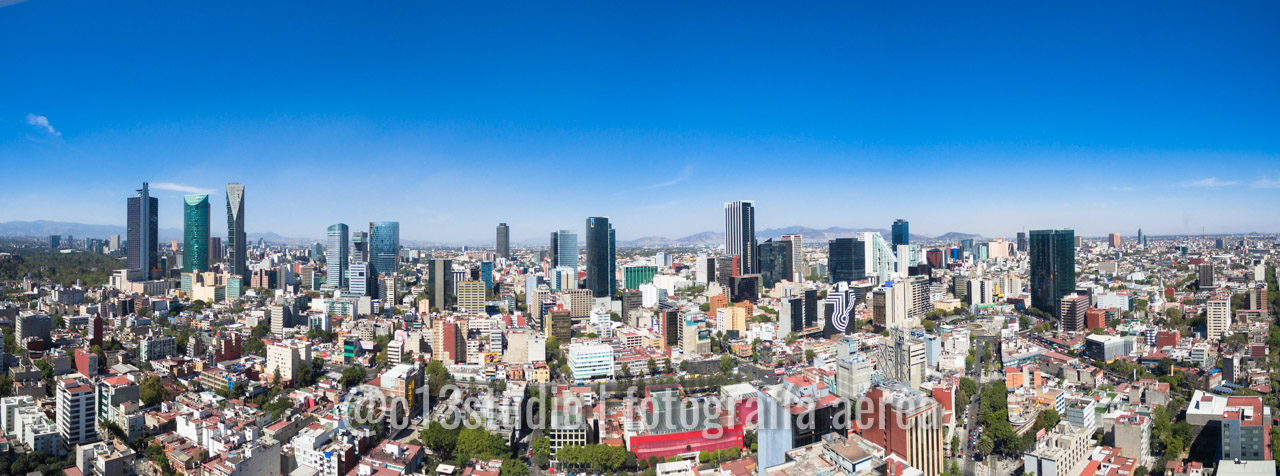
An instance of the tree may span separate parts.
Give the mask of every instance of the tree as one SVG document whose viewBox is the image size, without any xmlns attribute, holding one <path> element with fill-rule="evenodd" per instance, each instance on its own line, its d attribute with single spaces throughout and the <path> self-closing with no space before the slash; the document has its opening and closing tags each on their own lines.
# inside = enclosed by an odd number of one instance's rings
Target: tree
<svg viewBox="0 0 1280 476">
<path fill-rule="evenodd" d="M 647 367 L 650 375 L 655 375 L 657 372 L 657 363 L 654 358 L 650 357 L 647 362 Z"/>
<path fill-rule="evenodd" d="M 500 476 L 529 476 L 529 468 L 519 460 L 506 460 L 502 466 L 500 472 Z"/>
<path fill-rule="evenodd" d="M 365 381 L 366 376 L 366 372 L 363 366 L 359 365 L 352 365 L 343 370 L 341 375 L 340 382 L 344 387 L 349 388 L 359 385 Z"/>
<path fill-rule="evenodd" d="M 1052 408 L 1050 408 L 1040 412 L 1037 416 L 1035 424 L 1035 429 L 1051 429 L 1056 427 L 1060 419 L 1060 416 L 1056 410 Z"/>
<path fill-rule="evenodd" d="M 813 363 L 816 357 L 816 352 L 812 349 L 805 349 L 805 355 L 806 361 L 811 364 Z"/>
<path fill-rule="evenodd" d="M 548 467 L 551 454 L 549 437 L 539 437 L 533 439 L 531 446 L 535 464 L 537 464 L 539 468 L 545 469 Z"/>
<path fill-rule="evenodd" d="M 148 375 L 142 379 L 139 388 L 139 396 L 145 407 L 149 407 L 157 405 L 171 398 L 169 392 L 161 383 L 159 377 L 152 375 Z"/>
<path fill-rule="evenodd" d="M 984 434 L 978 441 L 976 447 L 979 453 L 985 456 L 991 454 L 995 447 L 995 442 L 989 434 Z"/>
<path fill-rule="evenodd" d="M 457 444 L 457 440 L 459 435 L 457 431 L 445 429 L 443 425 L 437 421 L 431 421 L 429 425 L 420 432 L 420 442 L 437 454 L 446 457 L 453 454 Z M 535 450 L 537 442 L 535 438 Z"/>
<path fill-rule="evenodd" d="M 959 388 L 964 391 L 968 395 L 974 395 L 978 394 L 978 386 L 976 381 L 971 378 L 967 377 L 961 377 L 959 381 Z"/>
<path fill-rule="evenodd" d="M 725 355 L 720 358 L 719 365 L 721 372 L 727 375 L 735 367 L 735 363 L 732 357 Z"/>
</svg>

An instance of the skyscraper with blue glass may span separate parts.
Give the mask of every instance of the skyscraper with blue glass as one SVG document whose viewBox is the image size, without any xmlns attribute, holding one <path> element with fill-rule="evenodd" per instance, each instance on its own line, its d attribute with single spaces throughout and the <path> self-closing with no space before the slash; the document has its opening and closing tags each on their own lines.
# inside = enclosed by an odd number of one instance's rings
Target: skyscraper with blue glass
<svg viewBox="0 0 1280 476">
<path fill-rule="evenodd" d="M 326 287 L 333 289 L 348 289 L 348 278 L 347 274 L 349 251 L 349 227 L 345 224 L 339 223 L 327 227 L 327 245 L 325 250 L 326 266 Z"/>
<path fill-rule="evenodd" d="M 184 235 L 183 272 L 203 272 L 208 270 L 209 264 L 209 218 L 210 208 L 207 194 L 194 194 L 184 196 Z"/>
<path fill-rule="evenodd" d="M 480 267 L 480 278 L 485 284 L 486 293 L 493 291 L 494 281 L 493 277 L 494 265 L 492 261 L 482 261 Z"/>
<path fill-rule="evenodd" d="M 909 245 L 909 222 L 904 219 L 896 219 L 892 226 L 892 244 L 895 248 L 899 245 Z"/>
<path fill-rule="evenodd" d="M 370 274 L 375 277 L 385 275 L 390 276 L 397 272 L 399 249 L 399 222 L 371 222 L 370 227 L 370 260 Z"/>
<path fill-rule="evenodd" d="M 578 245 L 578 236 L 575 232 L 568 230 L 560 230 L 556 232 L 552 232 L 550 246 L 551 258 L 550 262 L 551 268 L 562 267 L 571 267 L 576 271 L 578 267 L 578 258 L 579 254 Z"/>
</svg>

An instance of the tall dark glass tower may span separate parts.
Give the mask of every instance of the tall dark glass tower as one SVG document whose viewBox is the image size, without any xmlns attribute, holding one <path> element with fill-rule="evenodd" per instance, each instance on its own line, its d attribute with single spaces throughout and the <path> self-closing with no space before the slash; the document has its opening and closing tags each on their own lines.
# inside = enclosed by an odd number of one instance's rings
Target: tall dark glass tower
<svg viewBox="0 0 1280 476">
<path fill-rule="evenodd" d="M 194 194 L 184 196 L 184 235 L 183 272 L 203 272 L 208 270 L 209 264 L 209 242 L 210 208 L 207 194 Z"/>
<path fill-rule="evenodd" d="M 759 245 L 760 283 L 766 289 L 771 289 L 780 281 L 792 279 L 792 242 L 788 240 L 775 242 L 771 238 Z"/>
<path fill-rule="evenodd" d="M 579 254 L 578 245 L 578 234 L 569 230 L 560 230 L 551 233 L 550 244 L 550 265 L 552 268 L 559 267 L 570 267 L 577 271 Z"/>
<path fill-rule="evenodd" d="M 909 222 L 904 219 L 896 219 L 892 226 L 892 245 L 895 246 L 894 250 L 896 253 L 896 245 L 909 245 Z"/>
<path fill-rule="evenodd" d="M 127 229 L 126 266 L 132 275 L 144 280 L 160 278 L 162 270 L 158 256 L 158 199 L 149 195 L 148 183 L 144 182 L 137 195 L 127 199 Z"/>
<path fill-rule="evenodd" d="M 726 255 L 731 257 L 736 256 L 741 256 L 740 265 L 740 274 L 754 274 L 758 272 L 757 242 L 755 234 L 754 219 L 754 201 L 736 201 L 724 203 L 725 217 L 725 227 Z"/>
<path fill-rule="evenodd" d="M 591 217 L 586 220 L 586 287 L 592 291 L 593 297 L 608 297 L 612 295 L 616 279 L 616 266 L 614 254 L 614 233 L 607 217 Z"/>
<path fill-rule="evenodd" d="M 1027 237 L 1025 232 L 1018 232 L 1016 236 L 1016 247 L 1017 251 L 1024 252 L 1028 251 Z"/>
<path fill-rule="evenodd" d="M 506 223 L 501 223 L 497 226 L 496 233 L 496 250 L 497 256 L 510 259 L 509 227 Z"/>
<path fill-rule="evenodd" d="M 369 245 L 369 251 L 370 274 L 375 277 L 384 275 L 389 276 L 396 274 L 398 270 L 398 258 L 400 246 L 399 241 L 399 222 L 370 222 Z"/>
<path fill-rule="evenodd" d="M 1060 301 L 1062 297 L 1072 293 L 1076 287 L 1074 236 L 1074 230 L 1031 230 L 1030 235 L 1030 274 L 1031 304 L 1038 309 L 1058 315 Z"/>
<path fill-rule="evenodd" d="M 853 238 L 838 238 L 829 241 L 828 274 L 830 283 L 849 282 L 856 280 L 855 273 L 855 249 L 857 240 Z"/>
<path fill-rule="evenodd" d="M 345 224 L 339 223 L 327 227 L 327 245 L 325 249 L 326 269 L 326 287 L 334 289 L 347 289 L 349 285 L 347 273 L 350 250 L 349 246 L 349 227 Z"/>
<path fill-rule="evenodd" d="M 236 183 L 230 183 L 226 185 L 228 237 L 226 247 L 228 254 L 231 275 L 241 277 L 244 283 L 249 282 L 250 277 L 248 272 L 246 258 L 246 239 L 244 213 L 244 185 Z"/>
</svg>

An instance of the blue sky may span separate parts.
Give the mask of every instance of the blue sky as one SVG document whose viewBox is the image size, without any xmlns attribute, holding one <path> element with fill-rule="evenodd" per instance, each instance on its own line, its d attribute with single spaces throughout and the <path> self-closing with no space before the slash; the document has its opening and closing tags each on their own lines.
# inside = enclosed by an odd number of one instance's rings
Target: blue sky
<svg viewBox="0 0 1280 476">
<path fill-rule="evenodd" d="M 318 238 L 329 223 L 399 220 L 405 239 L 451 241 L 490 238 L 496 222 L 508 222 L 515 240 L 537 239 L 558 228 L 581 228 L 586 216 L 610 215 L 622 240 L 657 234 L 672 237 L 722 228 L 722 202 L 755 199 L 759 229 L 795 225 L 887 228 L 894 218 L 910 218 L 913 232 L 936 235 L 953 230 L 1005 237 L 1025 228 L 1072 227 L 1087 235 L 1143 229 L 1152 233 L 1280 231 L 1280 38 L 1278 2 L 1102 2 L 1043 5 L 1038 2 L 810 2 L 798 6 L 775 2 L 354 2 L 0 2 L 0 149 L 6 188 L 0 195 L 0 221 L 45 219 L 123 225 L 126 199 L 142 181 L 174 185 L 161 192 L 161 227 L 180 228 L 180 190 L 212 189 L 215 212 L 223 208 L 222 186 L 231 180 L 246 184 L 247 229 Z"/>
</svg>

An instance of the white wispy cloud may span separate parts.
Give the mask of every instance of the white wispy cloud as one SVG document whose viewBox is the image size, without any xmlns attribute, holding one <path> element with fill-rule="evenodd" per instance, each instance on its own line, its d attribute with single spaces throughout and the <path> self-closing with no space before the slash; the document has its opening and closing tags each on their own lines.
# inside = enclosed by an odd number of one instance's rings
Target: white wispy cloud
<svg viewBox="0 0 1280 476">
<path fill-rule="evenodd" d="M 1215 177 L 1189 181 L 1180 183 L 1179 186 L 1186 187 L 1221 187 L 1237 185 L 1240 182 L 1234 181 L 1224 181 L 1220 180 Z"/>
<path fill-rule="evenodd" d="M 1251 187 L 1256 188 L 1262 188 L 1266 189 L 1275 188 L 1280 188 L 1280 180 L 1275 180 L 1267 177 L 1263 177 L 1251 183 Z"/>
<path fill-rule="evenodd" d="M 22 3 L 27 0 L 0 0 L 0 8 L 2 8 Z"/>
<path fill-rule="evenodd" d="M 29 113 L 26 117 L 26 123 L 33 126 L 46 130 L 50 134 L 54 136 L 61 136 L 60 132 L 56 131 L 49 121 L 47 117 Z"/>
<path fill-rule="evenodd" d="M 1136 187 L 1130 186 L 1111 186 L 1110 190 L 1115 191 L 1132 191 L 1136 189 Z"/>
<path fill-rule="evenodd" d="M 208 194 L 213 192 L 214 190 L 167 182 L 158 182 L 156 183 L 150 183 L 150 188 L 155 189 L 166 190 L 192 194 Z"/>
<path fill-rule="evenodd" d="M 668 181 L 642 187 L 639 189 L 644 190 L 667 187 L 676 185 L 686 181 L 692 177 L 693 169 L 692 165 L 686 165 L 678 176 Z"/>
</svg>

